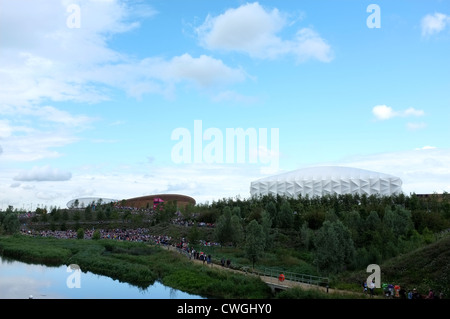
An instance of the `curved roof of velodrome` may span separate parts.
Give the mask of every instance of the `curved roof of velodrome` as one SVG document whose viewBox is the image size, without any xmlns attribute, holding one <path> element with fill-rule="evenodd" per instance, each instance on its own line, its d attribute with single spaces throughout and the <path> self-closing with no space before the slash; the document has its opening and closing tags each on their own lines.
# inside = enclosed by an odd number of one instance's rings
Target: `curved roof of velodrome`
<svg viewBox="0 0 450 319">
<path fill-rule="evenodd" d="M 253 182 L 269 182 L 276 181 L 280 182 L 285 181 L 312 180 L 327 180 L 334 179 L 338 180 L 351 179 L 399 179 L 399 178 L 395 176 L 387 174 L 358 168 L 337 166 L 317 166 L 313 167 L 305 168 L 292 171 L 259 179 Z"/>
</svg>

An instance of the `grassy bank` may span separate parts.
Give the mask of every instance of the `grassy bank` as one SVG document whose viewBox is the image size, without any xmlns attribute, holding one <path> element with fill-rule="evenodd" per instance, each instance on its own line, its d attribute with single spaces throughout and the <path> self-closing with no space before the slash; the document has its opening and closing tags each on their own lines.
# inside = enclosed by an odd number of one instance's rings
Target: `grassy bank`
<svg viewBox="0 0 450 319">
<path fill-rule="evenodd" d="M 159 280 L 165 285 L 193 294 L 215 298 L 251 298 L 258 299 L 271 297 L 270 289 L 258 278 L 231 273 L 222 270 L 194 264 L 181 255 L 166 250 L 158 246 L 154 246 L 143 243 L 121 242 L 109 240 L 85 240 L 42 238 L 17 235 L 6 237 L 0 237 L 0 254 L 25 262 L 57 266 L 61 265 L 78 264 L 82 271 L 89 271 L 96 274 L 103 275 L 144 288 Z"/>
<path fill-rule="evenodd" d="M 437 293 L 443 292 L 446 299 L 450 297 L 450 235 L 447 235 L 430 244 L 392 258 L 380 265 L 381 273 L 381 283 L 388 283 L 397 284 L 403 287 L 408 291 L 415 288 L 422 294 L 427 294 L 430 287 Z M 341 274 L 335 278 L 336 288 L 355 291 L 361 291 L 361 281 L 368 277 L 368 273 L 363 270 L 359 271 L 347 272 Z M 376 293 L 382 295 L 381 289 L 376 289 Z"/>
</svg>

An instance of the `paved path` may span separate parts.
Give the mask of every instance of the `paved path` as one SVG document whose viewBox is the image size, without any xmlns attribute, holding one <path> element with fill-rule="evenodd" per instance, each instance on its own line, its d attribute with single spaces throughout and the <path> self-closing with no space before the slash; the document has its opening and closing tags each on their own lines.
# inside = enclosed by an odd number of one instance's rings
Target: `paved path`
<svg viewBox="0 0 450 319">
<path fill-rule="evenodd" d="M 279 281 L 278 278 L 267 276 L 260 275 L 261 280 L 267 284 L 276 286 L 287 289 L 287 288 L 300 287 L 304 289 L 316 289 L 327 293 L 327 289 L 326 287 L 294 281 L 289 280 Z M 240 274 L 257 276 L 259 275 L 240 270 L 222 266 L 214 263 L 208 264 L 201 260 L 192 258 L 191 261 L 198 264 L 203 265 L 206 267 L 213 267 L 227 271 L 232 271 Z M 342 290 L 328 288 L 328 293 L 349 294 L 356 294 L 358 293 Z M 172 246 L 168 246 L 169 250 L 179 253 L 181 253 L 177 248 Z"/>
</svg>

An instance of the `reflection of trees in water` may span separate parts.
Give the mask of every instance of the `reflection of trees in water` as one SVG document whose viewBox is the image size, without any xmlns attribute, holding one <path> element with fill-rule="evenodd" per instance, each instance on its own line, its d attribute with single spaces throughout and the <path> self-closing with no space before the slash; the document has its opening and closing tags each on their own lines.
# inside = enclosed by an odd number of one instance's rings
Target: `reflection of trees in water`
<svg viewBox="0 0 450 319">
<path fill-rule="evenodd" d="M 170 288 L 169 293 L 170 299 L 176 299 L 177 297 L 177 290 L 172 288 Z"/>
</svg>

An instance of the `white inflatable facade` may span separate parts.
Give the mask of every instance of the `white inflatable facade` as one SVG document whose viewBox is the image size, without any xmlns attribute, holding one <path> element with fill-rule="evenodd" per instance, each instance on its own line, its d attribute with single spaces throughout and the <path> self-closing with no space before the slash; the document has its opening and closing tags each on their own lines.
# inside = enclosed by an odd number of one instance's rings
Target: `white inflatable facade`
<svg viewBox="0 0 450 319">
<path fill-rule="evenodd" d="M 260 179 L 251 183 L 250 192 L 252 196 L 265 195 L 277 195 L 289 197 L 307 196 L 311 197 L 338 194 L 364 194 L 369 195 L 376 194 L 388 196 L 401 193 L 402 182 L 400 178 L 390 175 L 372 171 L 346 167 L 325 166 L 321 167 L 315 167 L 297 170 L 273 176 Z"/>
</svg>

